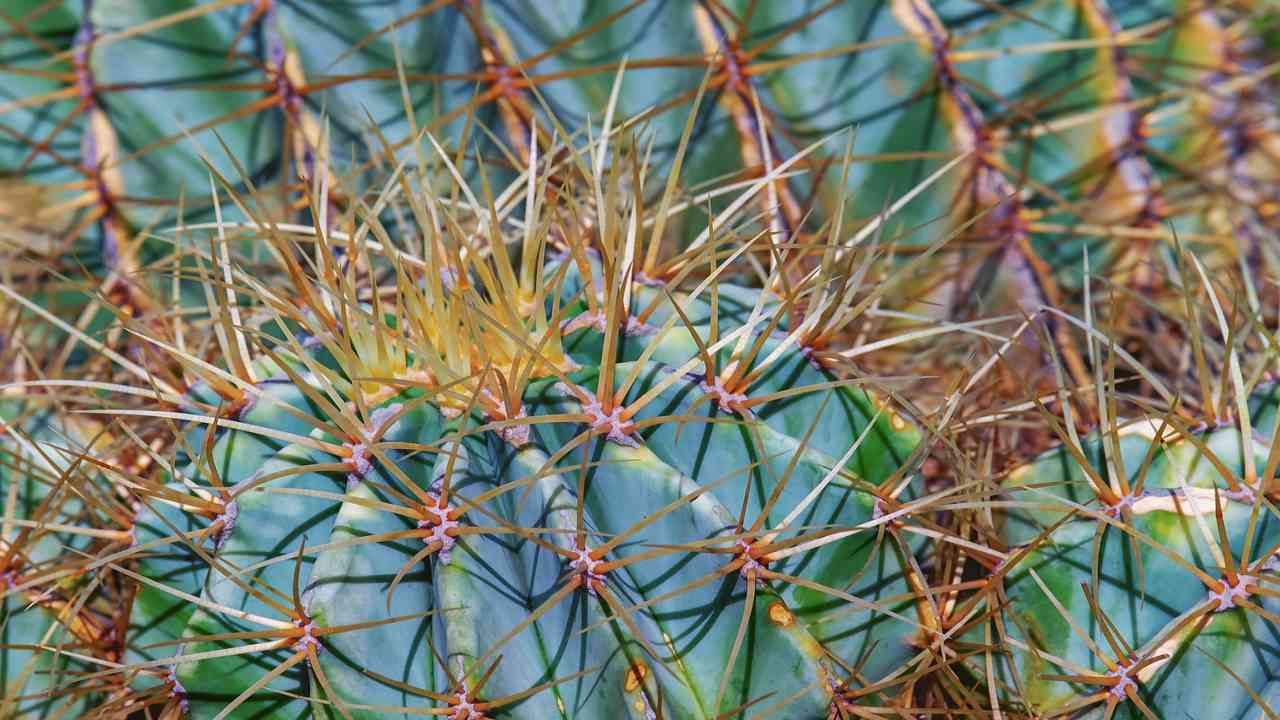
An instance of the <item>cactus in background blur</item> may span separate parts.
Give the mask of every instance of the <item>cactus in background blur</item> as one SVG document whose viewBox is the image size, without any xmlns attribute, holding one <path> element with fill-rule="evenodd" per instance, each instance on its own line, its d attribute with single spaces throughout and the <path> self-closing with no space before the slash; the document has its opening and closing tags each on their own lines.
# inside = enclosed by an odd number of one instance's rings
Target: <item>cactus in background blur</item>
<svg viewBox="0 0 1280 720">
<path fill-rule="evenodd" d="M 1047 715 L 1127 718 L 1197 716 L 1250 718 L 1266 716 L 1258 703 L 1277 707 L 1275 651 L 1268 639 L 1277 631 L 1275 584 L 1280 535 L 1269 498 L 1274 495 L 1277 396 L 1273 386 L 1249 400 L 1250 421 L 1218 428 L 1189 428 L 1147 419 L 1052 452 L 1011 473 L 1006 486 L 1012 503 L 1002 534 L 1008 548 L 1000 571 L 1009 608 L 1003 620 L 1011 663 L 997 672 L 1002 687 L 1024 700 L 1031 711 Z"/>
<path fill-rule="evenodd" d="M 990 267 L 1029 313 L 1043 303 L 1069 306 L 1079 285 L 1082 250 L 1130 288 L 1157 286 L 1174 225 L 1183 240 L 1218 248 L 1227 267 L 1235 253 L 1261 258 L 1247 240 L 1275 223 L 1274 101 L 1273 46 L 1261 39 L 1275 21 L 1250 2 L 1051 0 L 1032 12 L 974 0 L 800 5 L 737 1 L 544 3 L 479 2 L 311 4 L 266 0 L 208 3 L 25 0 L 8 9 L 0 56 L 8 71 L 0 82 L 0 169 L 37 179 L 66 197 L 43 212 L 80 208 L 64 229 L 67 239 L 95 227 L 101 250 L 80 261 L 128 276 L 138 270 L 138 230 L 180 213 L 188 220 L 210 217 L 203 151 L 224 176 L 275 189 L 259 198 L 280 213 L 307 213 L 308 187 L 326 187 L 333 209 L 351 201 L 350 173 L 382 164 L 383 142 L 403 153 L 421 129 L 467 151 L 462 173 L 522 169 L 534 139 L 546 150 L 559 130 L 579 136 L 606 111 L 618 71 L 627 68 L 616 102 L 618 117 L 642 116 L 653 134 L 655 168 L 667 170 L 702 76 L 715 102 L 703 104 L 681 171 L 690 188 L 716 178 L 751 177 L 785 165 L 800 173 L 774 181 L 756 203 L 777 241 L 803 240 L 833 216 L 863 224 L 940 167 L 951 168 L 898 211 L 893 222 L 904 231 L 943 217 L 951 220 L 911 239 L 918 246 L 985 212 L 951 248 L 969 274 L 938 273 L 952 297 L 969 307 L 990 296 Z M 841 208 L 831 164 L 841 148 L 805 151 L 810 141 L 845 127 L 857 127 L 854 164 L 843 183 L 856 191 Z M 691 217 L 683 223 L 690 239 L 703 225 Z"/>
</svg>

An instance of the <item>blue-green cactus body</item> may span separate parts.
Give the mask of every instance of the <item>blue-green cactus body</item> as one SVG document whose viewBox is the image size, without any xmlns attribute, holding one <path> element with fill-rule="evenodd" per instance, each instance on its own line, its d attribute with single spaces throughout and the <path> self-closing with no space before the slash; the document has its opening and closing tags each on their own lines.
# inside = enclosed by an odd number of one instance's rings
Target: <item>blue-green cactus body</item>
<svg viewBox="0 0 1280 720">
<path fill-rule="evenodd" d="M 1066 450 L 1057 450 L 1012 473 L 1009 486 L 1013 500 L 1028 505 L 1009 512 L 1003 534 L 1015 559 L 1003 583 L 1010 604 L 1005 626 L 1018 644 L 1009 646 L 1012 673 L 1003 679 L 1019 683 L 1021 698 L 1040 713 L 1064 713 L 1089 695 L 1102 694 L 1070 716 L 1104 717 L 1110 698 L 1117 718 L 1145 717 L 1131 699 L 1100 685 L 1042 677 L 1046 675 L 1118 675 L 1098 654 L 1123 667 L 1158 657 L 1132 675 L 1137 696 L 1157 718 L 1200 717 L 1253 718 L 1264 712 L 1258 700 L 1274 693 L 1274 614 L 1280 607 L 1269 591 L 1275 572 L 1274 553 L 1280 545 L 1280 528 L 1267 499 L 1255 507 L 1252 492 L 1231 488 L 1223 471 L 1240 483 L 1245 473 L 1244 452 L 1252 453 L 1259 474 L 1265 468 L 1275 422 L 1276 395 L 1270 391 L 1255 396 L 1251 404 L 1254 436 L 1243 443 L 1239 429 L 1229 426 L 1171 439 L 1169 430 L 1155 451 L 1141 490 L 1117 505 L 1100 504 L 1085 473 Z M 1117 454 L 1103 446 L 1110 440 L 1089 439 L 1082 448 L 1094 471 L 1107 478 L 1107 457 L 1119 457 L 1130 484 L 1138 477 L 1158 426 L 1144 421 L 1120 431 Z M 1133 652 L 1117 653 L 1105 638 L 1103 616 Z M 1224 582 L 1224 559 L 1234 567 L 1238 579 L 1214 588 L 1204 578 Z M 1087 584 L 1096 597 L 1098 612 L 1092 610 L 1082 586 Z M 1224 535 L 1215 516 L 1215 489 L 1221 508 Z M 1237 565 L 1248 551 L 1248 566 Z"/>
<path fill-rule="evenodd" d="M 752 701 L 784 708 L 796 718 L 826 718 L 833 691 L 848 679 L 837 657 L 869 678 L 883 677 L 909 660 L 918 628 L 906 553 L 920 552 L 921 542 L 894 543 L 884 533 L 876 487 L 897 474 L 919 440 L 914 429 L 860 388 L 829 384 L 740 411 L 720 408 L 697 375 L 679 376 L 628 422 L 640 424 L 611 440 L 601 434 L 583 442 L 581 421 L 537 422 L 538 417 L 582 417 L 599 379 L 598 330 L 587 328 L 565 340 L 579 371 L 531 382 L 522 396 L 528 434 L 474 430 L 484 419 L 442 410 L 414 389 L 380 402 L 385 454 L 362 475 L 351 462 L 308 443 L 337 439 L 302 422 L 298 413 L 325 420 L 315 401 L 290 382 L 259 382 L 260 396 L 236 418 L 243 426 L 218 430 L 204 458 L 177 466 L 201 487 L 210 488 L 210 462 L 234 498 L 233 524 L 224 510 L 212 518 L 220 527 L 195 540 L 219 568 L 211 572 L 179 542 L 141 563 L 144 573 L 173 590 L 144 589 L 133 622 L 186 643 L 152 650 L 158 666 L 167 652 L 177 670 L 170 684 L 197 717 L 214 716 L 284 661 L 295 663 L 234 708 L 234 717 L 292 717 L 308 712 L 376 718 L 401 708 L 454 707 L 498 663 L 469 700 L 482 703 L 518 696 L 484 711 L 496 718 L 710 717 Z M 622 405 L 643 396 L 698 352 L 686 328 L 677 324 L 643 366 L 635 360 L 654 335 L 622 336 L 614 386 L 636 372 Z M 758 566 L 784 576 L 756 584 L 738 652 L 729 664 L 746 606 L 747 581 L 741 568 L 724 569 L 742 553 L 735 535 L 752 542 L 773 530 L 819 542 Z M 747 392 L 756 396 L 834 379 L 792 348 Z M 223 635 L 295 627 L 280 609 L 291 607 L 295 572 L 300 604 L 313 628 L 369 627 L 318 635 L 314 668 L 299 637 Z M 417 514 L 422 497 L 435 498 L 446 487 L 461 532 L 429 555 L 422 552 L 437 530 Z M 599 562 L 617 562 L 592 583 L 576 564 L 578 531 L 587 550 L 626 534 Z M 153 518 L 140 542 L 173 534 Z M 694 302 L 687 313 L 705 322 L 708 309 Z M 255 426 L 288 433 L 297 440 L 262 435 Z M 205 430 L 195 429 L 187 446 L 201 448 Z M 726 301 L 725 327 L 736 328 L 732 303 Z M 726 297 L 748 298 L 746 290 L 727 288 Z M 762 359 L 782 341 L 767 339 Z M 196 608 L 178 591 L 202 598 Z"/>
</svg>

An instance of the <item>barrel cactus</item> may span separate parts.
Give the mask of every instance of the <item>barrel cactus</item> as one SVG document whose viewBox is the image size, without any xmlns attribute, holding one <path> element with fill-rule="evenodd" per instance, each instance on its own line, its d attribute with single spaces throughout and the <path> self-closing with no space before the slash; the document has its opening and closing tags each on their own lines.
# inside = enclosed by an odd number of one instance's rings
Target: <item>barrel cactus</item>
<svg viewBox="0 0 1280 720">
<path fill-rule="evenodd" d="M 1277 391 L 1271 387 L 1258 391 L 1249 402 L 1250 421 L 1242 426 L 1188 427 L 1156 419 L 1124 424 L 1117 430 L 1047 454 L 1009 475 L 1010 506 L 1003 532 L 1008 552 L 997 571 L 1009 609 L 1003 618 L 1010 664 L 997 674 L 1001 688 L 1047 717 L 1165 718 L 1195 716 L 1251 719 L 1271 716 L 1278 705 L 1275 650 L 1270 640 L 1276 630 L 1275 570 L 1280 538 L 1272 504 Z"/>
<path fill-rule="evenodd" d="M 923 491 L 912 471 L 921 433 L 900 406 L 838 369 L 841 357 L 823 344 L 861 311 L 858 266 L 823 264 L 786 295 L 721 281 L 739 246 L 721 236 L 662 276 L 639 273 L 646 250 L 628 230 L 637 198 L 620 196 L 627 174 L 613 174 L 605 208 L 592 216 L 599 235 L 583 238 L 558 231 L 565 208 L 529 185 L 525 231 L 476 247 L 468 243 L 491 217 L 428 195 L 409 198 L 422 218 L 438 215 L 449 233 L 424 223 L 421 256 L 390 239 L 376 217 L 363 220 L 354 235 L 384 238 L 342 266 L 325 243 L 299 255 L 296 238 L 257 228 L 275 259 L 265 267 L 218 261 L 235 306 L 211 285 L 210 322 L 218 323 L 216 365 L 157 337 L 193 380 L 155 406 L 112 408 L 110 415 L 184 429 L 149 477 L 119 473 L 137 507 L 126 574 L 136 581 L 124 665 L 135 706 L 152 705 L 198 717 L 294 717 L 308 709 L 327 717 L 364 717 L 425 711 L 457 718 L 702 718 L 755 715 L 824 718 L 849 704 L 892 705 L 933 641 L 923 560 L 929 535 L 917 526 Z M 356 267 L 381 281 L 363 286 Z"/>
</svg>

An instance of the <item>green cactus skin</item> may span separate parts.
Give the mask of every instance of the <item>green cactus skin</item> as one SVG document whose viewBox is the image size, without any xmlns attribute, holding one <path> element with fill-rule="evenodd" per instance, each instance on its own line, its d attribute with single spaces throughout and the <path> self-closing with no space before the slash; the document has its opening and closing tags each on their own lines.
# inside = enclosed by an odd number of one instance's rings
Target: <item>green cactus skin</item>
<svg viewBox="0 0 1280 720">
<path fill-rule="evenodd" d="M 910 661 L 919 627 L 910 575 L 923 542 L 884 530 L 876 487 L 896 477 L 921 438 L 915 429 L 864 391 L 833 379 L 775 332 L 755 358 L 766 371 L 745 392 L 754 398 L 789 388 L 815 388 L 744 409 L 694 375 L 668 377 L 699 352 L 691 332 L 710 340 L 710 303 L 684 298 L 689 326 L 677 325 L 665 335 L 623 335 L 616 346 L 615 386 L 636 369 L 624 406 L 665 382 L 657 396 L 608 439 L 607 430 L 567 455 L 561 449 L 581 442 L 582 422 L 537 419 L 588 415 L 601 368 L 601 333 L 589 322 L 567 327 L 563 346 L 576 369 L 564 378 L 532 379 L 523 393 L 526 433 L 489 430 L 457 438 L 458 430 L 483 424 L 483 417 L 443 411 L 418 389 L 380 400 L 365 431 L 381 428 L 385 456 L 360 473 L 359 463 L 288 437 L 347 442 L 317 429 L 306 419 L 331 420 L 297 381 L 312 382 L 323 353 L 258 366 L 260 396 L 207 442 L 203 425 L 190 431 L 186 445 L 204 457 L 179 462 L 169 489 L 190 496 L 179 477 L 209 489 L 213 469 L 235 500 L 214 515 L 155 501 L 138 517 L 139 571 L 150 580 L 134 600 L 129 661 L 165 669 L 165 657 L 183 656 L 172 676 L 139 678 L 139 688 L 163 681 L 194 717 L 214 717 L 291 656 L 295 664 L 242 702 L 230 716 L 285 718 L 311 711 L 324 716 L 381 717 L 403 707 L 460 709 L 462 700 L 485 703 L 536 690 L 512 703 L 489 708 L 487 718 L 710 718 L 754 700 L 794 718 L 825 718 L 850 666 L 872 683 Z M 751 543 L 801 509 L 777 542 L 825 528 L 865 528 L 758 566 L 733 538 L 743 506 Z M 759 336 L 761 318 L 749 319 L 756 292 L 725 284 L 717 332 Z M 650 517 L 654 520 L 591 562 L 623 562 L 594 581 L 574 564 L 579 507 L 588 550 Z M 461 535 L 424 555 L 441 516 L 423 513 L 419 496 L 437 497 L 447 488 L 448 507 L 467 511 L 455 520 L 461 527 L 490 529 Z M 294 586 L 313 632 L 300 638 L 214 636 L 263 630 L 266 617 L 278 626 Z M 748 595 L 744 569 L 723 570 L 734 561 L 801 579 L 758 582 L 739 650 L 726 676 Z M 655 290 L 637 285 L 634 307 L 659 297 L 650 324 L 674 315 Z M 209 573 L 193 547 L 173 536 L 203 529 L 196 543 L 221 570 Z M 392 618 L 403 621 L 329 635 L 325 630 Z M 564 593 L 525 628 L 517 627 L 555 593 Z M 313 668 L 305 654 L 309 636 L 318 639 Z M 255 644 L 266 645 L 242 654 L 206 656 Z M 475 696 L 459 696 L 472 688 L 498 663 Z M 389 533 L 393 539 L 355 544 L 360 538 Z M 902 501 L 919 491 L 900 480 Z M 616 610 L 644 603 L 624 619 Z M 192 405 L 214 399 L 197 391 Z M 654 546 L 692 546 L 653 553 Z M 848 473 L 833 473 L 843 456 Z"/>
<path fill-rule="evenodd" d="M 1250 404 L 1254 437 L 1243 443 L 1239 428 L 1227 426 L 1178 437 L 1168 427 L 1159 446 L 1152 448 L 1158 422 L 1128 425 L 1118 433 L 1119 454 L 1103 447 L 1111 441 L 1092 438 L 1082 445 L 1093 471 L 1107 478 L 1108 458 L 1119 458 L 1130 483 L 1128 499 L 1112 505 L 1099 501 L 1085 472 L 1067 450 L 1056 450 L 1013 472 L 1007 486 L 1013 501 L 1029 505 L 1009 511 L 1003 534 L 1012 558 L 1004 569 L 1004 593 L 1009 603 L 1004 623 L 1012 641 L 1008 647 L 1012 661 L 998 677 L 1034 710 L 1047 716 L 1118 719 L 1208 717 L 1248 720 L 1268 716 L 1277 706 L 1274 582 L 1280 531 L 1270 500 L 1253 505 L 1250 491 L 1233 492 L 1223 472 L 1239 484 L 1245 473 L 1244 451 L 1251 453 L 1259 475 L 1266 466 L 1276 424 L 1277 390 L 1256 393 Z M 1149 661 L 1114 693 L 1098 683 L 1052 679 L 1044 676 L 1121 676 L 1099 654 L 1128 668 Z M 1105 636 L 1103 616 L 1134 655 L 1118 655 Z M 1225 578 L 1224 555 L 1236 570 L 1235 584 L 1212 588 L 1205 583 Z M 1140 492 L 1134 485 L 1149 451 L 1153 453 Z M 1222 530 L 1215 516 L 1215 488 L 1222 507 Z M 1128 695 L 1117 696 L 1131 688 L 1148 712 L 1144 713 Z M 1091 609 L 1083 584 L 1095 594 L 1098 612 Z M 1248 552 L 1248 565 L 1240 566 L 1242 552 Z M 1086 634 L 1095 651 L 1071 625 Z M 1062 666 L 1048 656 L 1071 663 Z"/>
</svg>

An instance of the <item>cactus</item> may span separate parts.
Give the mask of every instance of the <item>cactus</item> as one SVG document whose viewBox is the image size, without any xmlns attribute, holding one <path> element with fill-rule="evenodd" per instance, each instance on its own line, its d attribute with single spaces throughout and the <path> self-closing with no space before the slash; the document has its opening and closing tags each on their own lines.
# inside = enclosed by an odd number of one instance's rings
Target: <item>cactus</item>
<svg viewBox="0 0 1280 720">
<path fill-rule="evenodd" d="M 1169 222 L 1188 240 L 1220 246 L 1227 227 L 1272 225 L 1275 213 L 1257 191 L 1275 179 L 1267 128 L 1275 126 L 1275 107 L 1262 100 L 1275 84 L 1265 69 L 1275 53 L 1265 39 L 1275 23 L 1259 4 L 1240 2 L 1205 7 L 1193 0 L 1129 3 L 1100 0 L 1054 0 L 1032 13 L 975 2 L 830 3 L 814 8 L 750 2 L 600 2 L 567 4 L 470 2 L 301 5 L 273 0 L 211 4 L 86 0 L 49 3 L 25 0 L 8 9 L 0 122 L 8 138 L 0 168 L 74 190 L 71 206 L 88 209 L 69 222 L 68 235 L 97 226 L 107 264 L 127 275 L 136 269 L 137 231 L 166 216 L 209 217 L 205 158 L 230 178 L 237 164 L 257 187 L 279 186 L 279 211 L 304 210 L 307 187 L 324 183 L 336 205 L 351 200 L 342 178 L 379 162 L 381 141 L 403 150 L 419 128 L 477 150 L 485 160 L 463 169 L 474 180 L 478 164 L 522 168 L 531 140 L 549 149 L 556 126 L 578 135 L 608 111 L 616 74 L 626 70 L 615 100 L 618 118 L 646 113 L 661 168 L 672 156 L 702 75 L 715 102 L 705 104 L 682 170 L 691 187 L 722 176 L 751 176 L 795 160 L 803 175 L 777 180 L 757 203 L 768 226 L 787 237 L 806 239 L 823 220 L 847 213 L 862 223 L 944 165 L 952 168 L 900 209 L 895 222 L 909 229 L 946 215 L 950 220 L 916 238 L 921 244 L 986 211 L 956 247 L 1010 270 L 1000 275 L 1030 313 L 1042 302 L 1062 303 L 1054 286 L 1079 287 L 1080 251 L 1090 250 L 1094 268 L 1114 266 L 1118 278 L 1145 287 L 1161 275 L 1150 253 L 1170 243 Z M 843 127 L 858 127 L 855 152 L 867 160 L 848 171 L 845 185 L 862 190 L 842 209 L 831 182 L 816 181 L 838 150 L 800 157 L 811 140 Z M 954 282 L 956 296 L 988 294 L 981 272 Z M 1153 75 L 1143 60 L 1165 58 L 1164 72 Z M 493 126 L 487 136 L 467 119 Z"/>
<path fill-rule="evenodd" d="M 549 6 L 541 2 L 334 3 L 252 2 L 202 3 L 24 0 L 11 9 L 10 29 L 1 36 L 0 127 L 0 175 L 17 174 L 40 185 L 43 206 L 10 211 L 21 224 L 54 224 L 75 251 L 57 256 L 56 270 L 100 286 L 103 299 L 76 313 L 101 326 L 115 315 L 161 323 L 166 289 L 147 282 L 178 253 L 152 227 L 248 220 L 233 201 L 209 202 L 210 170 L 259 202 L 251 212 L 261 220 L 323 225 L 352 207 L 361 187 L 410 151 L 419 132 L 430 133 L 459 160 L 459 177 L 481 193 L 482 178 L 508 180 L 525 170 L 532 148 L 544 156 L 565 136 L 581 139 L 599 131 L 601 119 L 642 124 L 651 134 L 653 171 L 645 179 L 650 196 L 664 194 L 668 174 L 681 178 L 676 197 L 719 213 L 732 196 L 713 189 L 783 169 L 740 210 L 783 246 L 818 248 L 828 222 L 897 238 L 904 257 L 937 252 L 900 304 L 916 313 L 954 322 L 1023 312 L 1049 328 L 1048 340 L 1079 384 L 1089 379 L 1061 313 L 1083 314 L 1088 273 L 1151 300 L 1115 307 L 1117 342 L 1140 345 L 1179 297 L 1165 282 L 1178 245 L 1195 247 L 1213 273 L 1278 261 L 1264 240 L 1277 224 L 1275 145 L 1274 14 L 1251 2 L 1053 0 L 1031 12 L 973 0 L 826 3 L 813 8 L 761 2 L 621 0 Z M 695 212 L 672 219 L 668 230 L 682 245 L 698 245 L 705 224 Z M 1047 349 L 1027 331 L 1020 340 L 1035 353 L 1013 373 L 1040 368 Z M 848 127 L 857 129 L 849 143 L 813 144 Z M 126 355 L 153 351 L 116 332 Z M 1140 359 L 1158 369 L 1168 358 L 1139 349 Z M 704 78 L 707 102 L 693 104 Z M 695 131 L 680 143 L 689 115 Z M 772 264 L 763 246 L 756 261 Z"/>
<path fill-rule="evenodd" d="M 1272 615 L 1275 394 L 1271 389 L 1276 298 L 1276 12 L 1257 0 L 1101 0 L 760 3 L 753 0 L 363 3 L 17 0 L 0 17 L 0 717 L 377 717 L 424 713 L 457 718 L 1173 717 L 1183 712 L 1268 717 L 1277 697 L 1266 640 Z"/>
<path fill-rule="evenodd" d="M 131 539 L 126 531 L 104 529 L 95 514 L 119 510 L 101 488 L 76 472 L 76 453 L 88 453 L 98 443 L 88 434 L 92 427 L 76 418 L 65 417 L 40 397 L 24 398 L 10 387 L 0 399 L 4 422 L 0 427 L 0 488 L 4 488 L 0 564 L 0 687 L 3 691 L 0 710 L 12 717 L 80 716 L 96 705 L 99 689 L 87 684 L 65 692 L 67 681 L 94 670 L 85 657 L 111 658 L 120 640 L 113 603 L 120 601 L 121 589 L 114 579 L 97 577 L 84 571 L 89 561 L 100 553 L 127 547 Z"/>
<path fill-rule="evenodd" d="M 817 718 L 856 702 L 888 705 L 931 635 L 921 560 L 928 548 L 914 516 L 927 501 L 909 471 L 922 434 L 887 398 L 835 373 L 838 357 L 818 343 L 857 315 L 858 276 L 819 270 L 784 303 L 772 293 L 716 280 L 733 259 L 714 262 L 711 275 L 693 271 L 739 241 L 718 237 L 664 284 L 635 279 L 645 249 L 628 236 L 629 172 L 595 177 L 609 203 L 595 216 L 601 234 L 593 240 L 553 232 L 564 210 L 530 186 L 524 236 L 495 238 L 483 255 L 460 240 L 484 227 L 490 216 L 429 195 L 411 200 L 422 218 L 436 213 L 453 232 L 427 235 L 422 257 L 391 243 L 361 249 L 357 265 L 385 279 L 372 296 L 322 243 L 318 265 L 304 264 L 289 239 L 260 228 L 279 265 L 276 286 L 230 261 L 210 275 L 235 279 L 230 291 L 252 303 L 210 307 L 212 321 L 222 322 L 218 368 L 172 345 L 168 349 L 196 380 L 161 407 L 114 408 L 112 415 L 188 424 L 156 482 L 115 470 L 137 500 L 129 576 L 137 581 L 124 657 L 132 703 L 200 717 L 291 717 L 311 706 L 330 716 L 373 717 L 412 708 L 461 717 L 709 717 L 782 711 Z M 355 233 L 386 238 L 379 220 L 370 216 Z"/>
<path fill-rule="evenodd" d="M 119 659 L 120 627 L 116 627 L 120 598 L 129 594 L 113 577 L 98 577 L 85 569 L 96 556 L 129 546 L 132 539 L 125 528 L 107 528 L 109 516 L 128 517 L 109 490 L 91 470 L 98 454 L 110 443 L 93 420 L 67 413 L 58 392 L 78 381 L 41 386 L 43 373 L 62 367 L 80 368 L 87 363 L 83 353 L 61 354 L 67 335 L 11 298 L 32 301 L 13 290 L 34 287 L 35 308 L 47 314 L 77 295 L 31 274 L 23 252 L 5 256 L 6 294 L 0 298 L 0 469 L 0 713 L 7 717 L 81 717 L 98 703 L 99 689 L 88 684 L 65 692 L 67 682 L 95 669 L 85 658 Z"/>
<path fill-rule="evenodd" d="M 1008 546 L 998 571 L 1009 608 L 1003 621 L 1011 663 L 999 677 L 1001 686 L 1021 694 L 1030 710 L 1048 716 L 1136 718 L 1208 715 L 1233 718 L 1257 718 L 1276 703 L 1274 656 L 1267 639 L 1275 630 L 1276 608 L 1272 590 L 1279 536 L 1269 499 L 1275 475 L 1274 464 L 1277 393 L 1273 387 L 1258 391 L 1249 402 L 1249 422 L 1206 428 L 1185 427 L 1175 418 L 1126 423 L 1111 432 L 1053 451 L 1010 473 L 1007 483 L 1010 505 L 1002 535 Z"/>
</svg>

